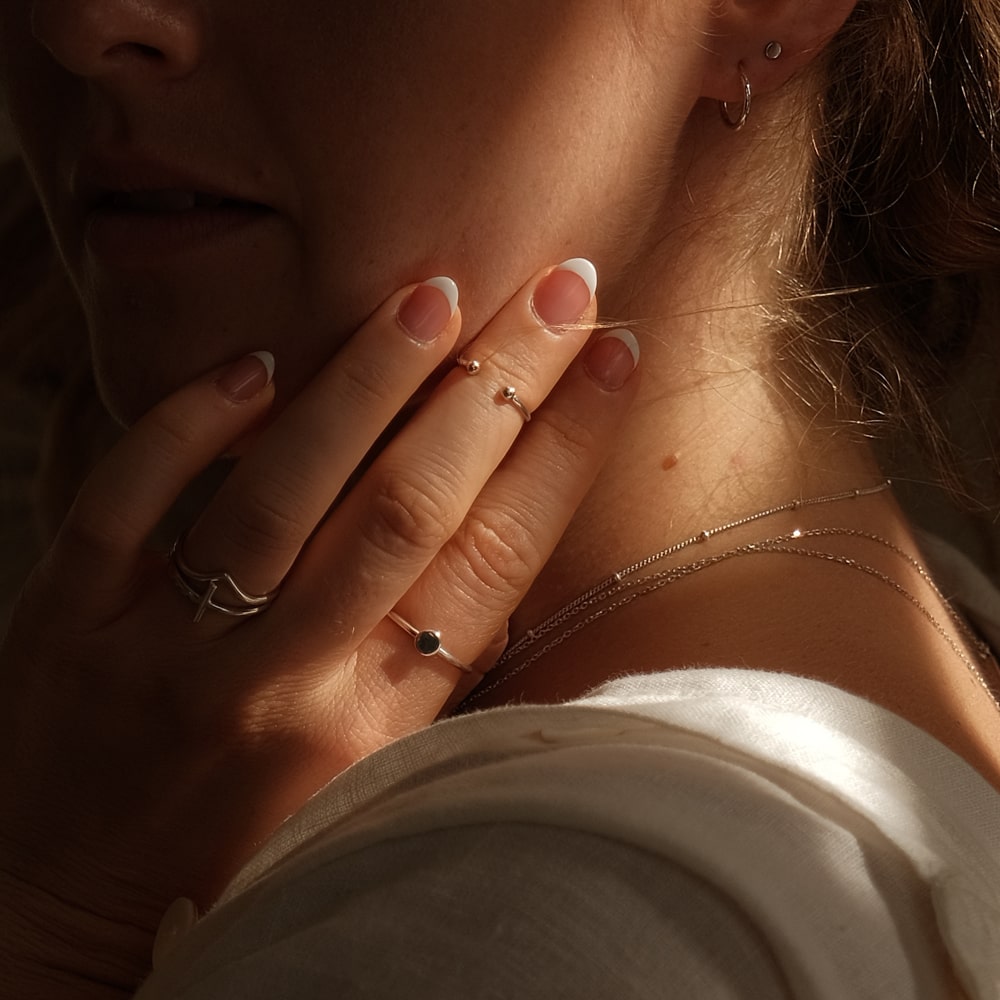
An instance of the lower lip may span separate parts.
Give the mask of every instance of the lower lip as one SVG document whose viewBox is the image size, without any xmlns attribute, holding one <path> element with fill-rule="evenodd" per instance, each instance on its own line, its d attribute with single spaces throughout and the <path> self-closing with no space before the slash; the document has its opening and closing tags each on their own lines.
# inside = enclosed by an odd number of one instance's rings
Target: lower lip
<svg viewBox="0 0 1000 1000">
<path fill-rule="evenodd" d="M 276 212 L 260 206 L 242 205 L 214 206 L 178 212 L 141 212 L 108 208 L 96 210 L 91 216 L 86 231 L 86 244 L 91 253 L 103 262 L 125 267 L 138 267 L 159 263 L 210 248 L 232 248 L 252 235 L 252 231 L 276 218 Z"/>
</svg>

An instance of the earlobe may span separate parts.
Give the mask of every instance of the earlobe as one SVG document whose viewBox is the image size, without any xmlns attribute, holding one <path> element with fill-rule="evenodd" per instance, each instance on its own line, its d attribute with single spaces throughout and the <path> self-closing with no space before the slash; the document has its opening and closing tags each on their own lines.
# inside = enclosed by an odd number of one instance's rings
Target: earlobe
<svg viewBox="0 0 1000 1000">
<path fill-rule="evenodd" d="M 747 87 L 754 97 L 778 90 L 794 75 L 807 66 L 820 54 L 846 21 L 858 0 L 719 0 L 714 3 L 709 57 L 703 87 L 703 96 L 723 102 L 723 116 L 732 127 L 737 127 L 748 102 Z"/>
</svg>

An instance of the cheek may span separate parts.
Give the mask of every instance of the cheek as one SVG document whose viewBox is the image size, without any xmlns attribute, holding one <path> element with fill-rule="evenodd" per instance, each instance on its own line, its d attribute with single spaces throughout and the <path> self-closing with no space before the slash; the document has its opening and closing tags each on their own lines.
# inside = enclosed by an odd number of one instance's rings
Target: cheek
<svg viewBox="0 0 1000 1000">
<path fill-rule="evenodd" d="M 564 66 L 533 56 L 530 49 L 515 58 L 484 57 L 475 63 L 415 69 L 399 54 L 395 63 L 381 62 L 382 73 L 359 79 L 352 74 L 287 80 L 271 96 L 269 124 L 293 167 L 307 274 L 305 286 L 316 292 L 315 313 L 345 316 L 351 290 L 367 289 L 362 299 L 371 307 L 401 285 L 445 272 L 460 282 L 467 328 L 477 326 L 540 265 L 593 250 L 577 242 L 594 224 L 592 158 L 581 155 L 582 137 L 595 135 L 586 97 L 566 102 Z M 491 296 L 481 302 L 469 296 L 486 288 Z"/>
</svg>

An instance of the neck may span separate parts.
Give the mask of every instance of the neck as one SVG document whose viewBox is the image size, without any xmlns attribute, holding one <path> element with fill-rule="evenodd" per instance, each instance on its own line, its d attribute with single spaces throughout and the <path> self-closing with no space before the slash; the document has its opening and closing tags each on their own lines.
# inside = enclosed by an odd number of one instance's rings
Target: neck
<svg viewBox="0 0 1000 1000">
<path fill-rule="evenodd" d="M 726 665 L 807 675 L 836 685 L 883 705 L 929 732 L 964 757 L 1000 789 L 1000 716 L 982 681 L 996 665 L 981 665 L 960 629 L 954 628 L 946 604 L 909 561 L 921 557 L 904 515 L 889 492 L 783 512 L 711 539 L 704 550 L 679 553 L 673 564 L 796 530 L 840 529 L 847 533 L 826 544 L 841 558 L 839 563 L 775 553 L 727 560 L 648 594 L 592 623 L 521 670 L 514 656 L 470 703 L 475 708 L 526 701 L 558 703 L 619 675 L 705 665 Z M 623 435 L 539 579 L 510 621 L 512 642 L 586 590 L 622 568 L 697 533 L 786 502 L 874 486 L 883 478 L 868 444 L 855 434 L 820 425 L 797 401 L 781 393 L 764 320 L 742 302 L 760 300 L 732 284 L 721 292 L 729 300 L 681 311 L 668 294 L 630 299 L 623 314 L 665 317 L 661 322 L 631 323 L 641 342 L 644 385 Z M 861 536 L 875 534 L 889 543 L 890 549 Z M 847 562 L 870 567 L 874 573 L 861 573 Z"/>
<path fill-rule="evenodd" d="M 736 359 L 726 370 L 715 353 L 716 371 L 676 366 L 677 346 L 643 338 L 644 387 L 622 441 L 608 461 L 538 581 L 511 619 L 511 637 L 516 639 L 584 591 L 619 570 L 683 540 L 756 513 L 795 501 L 870 488 L 884 478 L 867 444 L 846 434 L 819 433 L 799 408 L 775 396 L 769 377 Z M 794 512 L 782 512 L 719 535 L 704 549 L 683 552 L 665 561 L 664 566 L 789 530 L 839 525 L 886 534 L 895 542 L 913 546 L 903 518 L 888 494 L 861 498 L 863 502 L 810 506 Z M 730 639 L 716 630 L 713 643 L 700 643 L 698 661 L 722 663 L 725 649 L 731 662 Z M 647 611 L 663 620 L 674 619 L 672 600 L 690 605 L 686 594 L 658 593 Z M 704 592 L 709 605 L 726 599 L 729 573 L 713 570 L 713 587 Z M 515 699 L 526 694 L 515 682 L 504 696 Z M 615 631 L 612 616 L 592 629 Z M 773 593 L 760 592 L 762 616 Z M 682 371 L 668 380 L 657 373 Z"/>
</svg>

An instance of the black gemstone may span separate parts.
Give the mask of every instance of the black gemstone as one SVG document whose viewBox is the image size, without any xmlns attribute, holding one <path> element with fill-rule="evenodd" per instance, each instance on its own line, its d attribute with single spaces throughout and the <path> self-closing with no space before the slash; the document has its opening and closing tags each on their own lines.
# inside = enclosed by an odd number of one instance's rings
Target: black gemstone
<svg viewBox="0 0 1000 1000">
<path fill-rule="evenodd" d="M 418 652 L 425 656 L 433 655 L 437 653 L 441 645 L 440 634 L 433 631 L 421 631 L 415 638 L 415 646 Z"/>
</svg>

